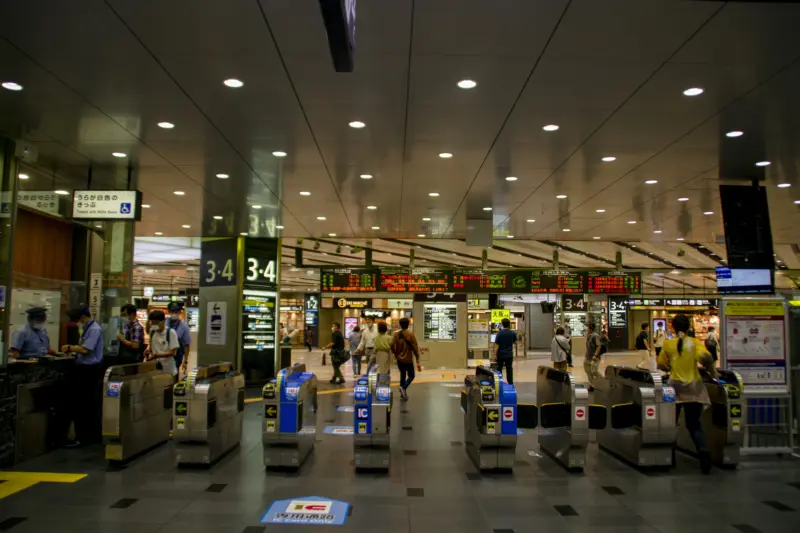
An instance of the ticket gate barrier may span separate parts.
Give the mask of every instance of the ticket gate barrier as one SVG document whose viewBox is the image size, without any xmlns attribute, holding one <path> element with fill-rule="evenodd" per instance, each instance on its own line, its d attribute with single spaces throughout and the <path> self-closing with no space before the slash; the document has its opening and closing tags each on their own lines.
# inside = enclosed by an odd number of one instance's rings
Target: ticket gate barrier
<svg viewBox="0 0 800 533">
<path fill-rule="evenodd" d="M 672 463 L 672 453 L 676 438 L 675 393 L 673 388 L 663 385 L 661 374 L 642 369 L 610 365 L 606 369 L 605 377 L 606 383 L 595 391 L 595 399 L 607 409 L 609 422 L 605 430 L 597 432 L 597 442 L 601 447 L 639 467 L 670 467 Z"/>
<path fill-rule="evenodd" d="M 568 469 L 582 470 L 586 462 L 586 449 L 589 444 L 589 429 L 601 430 L 605 429 L 607 418 L 605 406 L 589 404 L 589 392 L 583 385 L 576 385 L 574 378 L 570 373 L 545 366 L 540 366 L 537 371 L 537 396 L 539 416 L 538 440 L 542 451 L 549 455 Z"/>
<path fill-rule="evenodd" d="M 171 414 L 173 395 L 173 376 L 158 369 L 156 361 L 112 366 L 107 369 L 104 376 L 102 407 L 102 432 L 105 448 L 105 459 L 110 462 L 125 462 L 136 456 L 169 440 Z"/>
<path fill-rule="evenodd" d="M 244 411 L 244 376 L 233 368 L 229 361 L 196 368 L 188 374 L 186 379 L 174 385 L 173 436 L 176 446 L 176 461 L 177 465 L 210 465 L 241 442 Z"/>
<path fill-rule="evenodd" d="M 468 455 L 480 470 L 513 470 L 517 440 L 517 395 L 514 386 L 503 381 L 501 374 L 485 366 L 477 366 L 475 375 L 465 377 L 465 387 L 462 393 L 462 404 L 464 412 L 464 423 L 465 445 Z"/>
<path fill-rule="evenodd" d="M 737 373 L 729 370 L 717 369 L 719 378 L 715 379 L 702 368 L 700 372 L 711 403 L 710 407 L 705 409 L 701 417 L 701 423 L 711 460 L 715 465 L 725 468 L 735 468 L 739 461 L 747 422 L 746 417 L 746 400 L 744 396 L 744 388 L 741 376 Z M 677 447 L 691 454 L 696 454 L 696 448 L 685 425 L 683 412 L 681 412 L 678 422 Z"/>
<path fill-rule="evenodd" d="M 391 411 L 393 400 L 393 395 L 390 385 L 390 373 L 378 373 L 374 367 L 370 367 L 367 374 L 357 380 L 354 390 L 354 463 L 356 470 L 377 469 L 383 469 L 388 470 L 390 466 L 390 439 Z"/>
<path fill-rule="evenodd" d="M 262 441 L 264 465 L 268 468 L 300 468 L 313 449 L 316 437 L 315 432 L 303 427 L 305 423 L 312 428 L 316 428 L 317 394 L 317 378 L 313 373 L 307 372 L 305 364 L 296 364 L 279 371 L 275 379 L 264 385 L 262 392 L 264 411 L 264 418 L 262 422 Z"/>
</svg>

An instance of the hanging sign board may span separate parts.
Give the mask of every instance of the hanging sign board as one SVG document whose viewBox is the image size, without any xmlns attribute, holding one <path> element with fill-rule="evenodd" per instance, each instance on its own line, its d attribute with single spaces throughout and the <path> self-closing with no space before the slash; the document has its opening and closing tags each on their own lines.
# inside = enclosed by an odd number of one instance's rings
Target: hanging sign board
<svg viewBox="0 0 800 533">
<path fill-rule="evenodd" d="M 141 214 L 142 192 L 137 190 L 76 190 L 73 197 L 72 218 L 79 220 L 104 220 L 137 221 L 141 220 Z"/>
</svg>

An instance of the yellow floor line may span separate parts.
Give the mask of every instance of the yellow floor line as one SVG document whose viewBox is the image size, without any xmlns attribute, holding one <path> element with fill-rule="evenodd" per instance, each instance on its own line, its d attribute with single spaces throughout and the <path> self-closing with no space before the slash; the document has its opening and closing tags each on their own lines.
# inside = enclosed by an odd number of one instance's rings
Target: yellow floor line
<svg viewBox="0 0 800 533">
<path fill-rule="evenodd" d="M 86 474 L 49 473 L 45 472 L 18 472 L 0 471 L 0 480 L 4 481 L 0 486 L 0 500 L 41 482 L 72 483 L 84 478 L 88 475 Z"/>
</svg>

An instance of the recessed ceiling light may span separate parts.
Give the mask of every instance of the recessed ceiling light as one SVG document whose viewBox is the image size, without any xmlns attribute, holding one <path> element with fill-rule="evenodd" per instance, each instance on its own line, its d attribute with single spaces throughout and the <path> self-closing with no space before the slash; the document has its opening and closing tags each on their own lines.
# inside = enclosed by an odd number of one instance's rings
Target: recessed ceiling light
<svg viewBox="0 0 800 533">
<path fill-rule="evenodd" d="M 150 204 L 142 204 L 142 206 L 141 207 L 146 209 L 151 207 Z"/>
<path fill-rule="evenodd" d="M 276 229 L 284 229 L 284 226 L 282 225 L 276 225 Z"/>
<path fill-rule="evenodd" d="M 604 209 L 598 209 L 597 208 L 596 213 L 604 213 L 607 211 Z"/>
<path fill-rule="evenodd" d="M 101 228 L 103 227 L 102 224 L 96 224 L 95 227 L 97 228 Z"/>
<path fill-rule="evenodd" d="M 683 91 L 683 94 L 687 96 L 696 96 L 701 94 L 705 91 L 704 90 L 703 88 L 696 87 L 694 88 L 689 88 Z"/>
<path fill-rule="evenodd" d="M 492 211 L 493 208 L 491 207 L 484 207 L 483 210 L 486 211 Z"/>
<path fill-rule="evenodd" d="M 662 232 L 662 230 L 654 230 L 653 233 L 656 234 L 661 234 Z"/>
<path fill-rule="evenodd" d="M 675 240 L 679 241 L 684 241 L 685 239 L 681 237 L 680 237 Z"/>
<path fill-rule="evenodd" d="M 526 222 L 529 223 L 535 223 L 536 220 L 534 219 L 527 219 Z"/>
<path fill-rule="evenodd" d="M 163 235 L 163 232 L 154 232 L 154 235 L 159 236 Z"/>
<path fill-rule="evenodd" d="M 273 156 L 278 157 L 280 158 L 285 157 L 288 155 L 286 152 L 282 151 L 273 151 L 272 154 Z"/>
<path fill-rule="evenodd" d="M 776 185 L 778 186 L 776 187 L 781 188 L 786 188 L 791 187 L 791 183 L 780 183 Z"/>
<path fill-rule="evenodd" d="M 568 228 L 565 228 L 561 230 L 564 232 L 568 232 L 572 231 Z"/>
<path fill-rule="evenodd" d="M 796 200 L 795 199 L 794 204 L 800 204 L 800 200 Z"/>
<path fill-rule="evenodd" d="M 257 204 L 251 206 L 252 208 L 257 210 L 262 208 L 262 206 Z"/>
<path fill-rule="evenodd" d="M 768 166 L 772 163 L 769 161 L 760 161 L 756 163 L 756 166 L 763 167 Z"/>
<path fill-rule="evenodd" d="M 513 235 L 507 235 L 506 238 L 509 239 L 513 239 L 516 237 Z"/>
<path fill-rule="evenodd" d="M 644 183 L 650 185 L 659 183 L 658 182 L 658 180 L 646 180 Z"/>
<path fill-rule="evenodd" d="M 181 226 L 183 227 L 182 228 L 186 229 L 190 229 L 191 227 L 191 225 L 185 224 Z"/>
<path fill-rule="evenodd" d="M 427 235 L 423 234 L 418 234 L 417 236 L 421 238 L 423 238 Z"/>
<path fill-rule="evenodd" d="M 517 181 L 518 179 L 518 178 L 513 176 L 509 176 L 504 179 L 507 181 Z"/>
<path fill-rule="evenodd" d="M 317 218 L 317 220 L 323 221 L 327 220 L 325 216 L 319 216 L 315 218 Z"/>
<path fill-rule="evenodd" d="M 217 215 L 212 217 L 214 218 L 212 219 L 217 220 L 221 220 L 224 218 L 221 216 Z"/>
<path fill-rule="evenodd" d="M 425 221 L 430 221 L 433 220 L 429 217 L 423 217 L 422 220 Z"/>
<path fill-rule="evenodd" d="M 18 176 L 19 179 L 23 180 L 27 180 L 29 179 L 29 175 L 24 173 L 20 173 Z"/>
<path fill-rule="evenodd" d="M 680 202 L 685 202 L 689 200 L 689 198 L 687 197 L 681 197 L 676 200 Z"/>
<path fill-rule="evenodd" d="M 68 191 L 64 190 L 55 190 L 54 193 L 60 195 L 69 195 L 70 193 Z"/>
<path fill-rule="evenodd" d="M 371 210 L 377 210 L 377 206 L 371 205 L 370 205 L 366 207 L 366 209 Z"/>
<path fill-rule="evenodd" d="M 229 174 L 223 173 L 217 173 L 216 176 L 217 178 L 222 179 L 227 179 L 229 178 Z"/>
<path fill-rule="evenodd" d="M 616 160 L 616 157 L 612 156 L 604 156 L 606 157 L 602 157 L 602 161 L 605 162 L 612 162 Z"/>
<path fill-rule="evenodd" d="M 634 220 L 629 220 L 631 221 L 627 221 L 629 222 L 627 223 L 632 225 L 637 223 L 638 222 Z"/>
<path fill-rule="evenodd" d="M 353 121 L 349 122 L 349 127 L 356 129 L 361 129 L 365 127 L 367 125 L 363 122 L 359 121 Z"/>
<path fill-rule="evenodd" d="M 457 84 L 458 87 L 464 89 L 471 89 L 476 87 L 478 83 L 473 80 L 467 79 L 465 79 L 460 81 Z"/>
<path fill-rule="evenodd" d="M 432 192 L 428 194 L 430 195 L 428 196 L 433 197 L 439 197 L 440 195 L 440 194 L 436 192 Z"/>
<path fill-rule="evenodd" d="M 378 230 L 381 228 L 378 226 L 372 226 L 371 229 L 374 230 Z"/>
<path fill-rule="evenodd" d="M 331 237 L 335 237 L 338 235 L 335 233 L 329 233 L 328 236 Z"/>
<path fill-rule="evenodd" d="M 598 240 L 602 238 L 598 236 L 596 236 L 592 238 L 595 240 Z"/>
<path fill-rule="evenodd" d="M 6 81 L 8 82 L 2 82 L 2 87 L 8 90 L 15 91 L 21 91 L 23 88 L 23 86 L 15 82 Z"/>
<path fill-rule="evenodd" d="M 175 126 L 175 124 L 170 122 L 164 121 L 165 122 L 160 122 L 157 124 L 160 128 L 167 129 L 173 129 Z"/>
<path fill-rule="evenodd" d="M 246 232 L 241 232 L 240 235 L 243 236 L 247 236 L 250 235 Z"/>
<path fill-rule="evenodd" d="M 242 81 L 234 78 L 230 78 L 223 81 L 224 85 L 231 88 L 239 88 L 243 86 L 244 84 Z"/>
<path fill-rule="evenodd" d="M 112 156 L 118 158 L 123 158 L 127 157 L 127 154 L 120 152 L 112 152 Z"/>
<path fill-rule="evenodd" d="M 369 174 L 361 174 L 360 177 L 361 179 L 368 180 L 373 178 L 373 175 Z"/>
<path fill-rule="evenodd" d="M 439 157 L 444 159 L 448 159 L 453 157 L 453 154 L 448 152 L 444 152 L 439 154 Z"/>
<path fill-rule="evenodd" d="M 703 214 L 707 216 L 709 215 L 713 215 L 715 213 L 712 211 L 705 211 Z"/>
<path fill-rule="evenodd" d="M 559 129 L 559 126 L 554 124 L 549 124 L 551 125 L 547 125 L 543 126 L 543 130 L 546 131 L 555 131 Z"/>
<path fill-rule="evenodd" d="M 557 195 L 556 198 L 559 199 L 566 199 L 567 197 L 567 195 L 561 194 L 562 195 Z"/>
<path fill-rule="evenodd" d="M 307 191 L 302 191 L 298 193 L 302 196 L 310 196 L 311 194 L 311 192 Z"/>
<path fill-rule="evenodd" d="M 742 136 L 744 133 L 741 131 L 737 130 L 733 130 L 726 133 L 725 135 L 730 138 L 734 138 Z"/>
</svg>

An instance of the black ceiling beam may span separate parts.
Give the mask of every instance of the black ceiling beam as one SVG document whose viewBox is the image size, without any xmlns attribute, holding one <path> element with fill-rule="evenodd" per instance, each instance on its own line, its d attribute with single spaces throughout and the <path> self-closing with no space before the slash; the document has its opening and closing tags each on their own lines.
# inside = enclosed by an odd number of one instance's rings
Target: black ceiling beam
<svg viewBox="0 0 800 533">
<path fill-rule="evenodd" d="M 616 261 L 607 259 L 592 253 L 583 251 L 575 248 L 552 241 L 537 241 L 546 245 L 555 247 L 568 252 L 583 256 L 608 264 L 616 266 Z M 584 268 L 591 270 L 591 267 L 579 267 Z M 622 265 L 623 268 L 628 268 L 624 265 Z"/>
<path fill-rule="evenodd" d="M 617 245 L 627 249 L 651 259 L 655 260 L 672 268 L 677 269 L 683 269 L 684 267 L 673 262 L 669 260 L 663 258 L 653 253 L 644 251 L 636 246 L 628 243 L 617 241 L 612 241 Z"/>
</svg>

